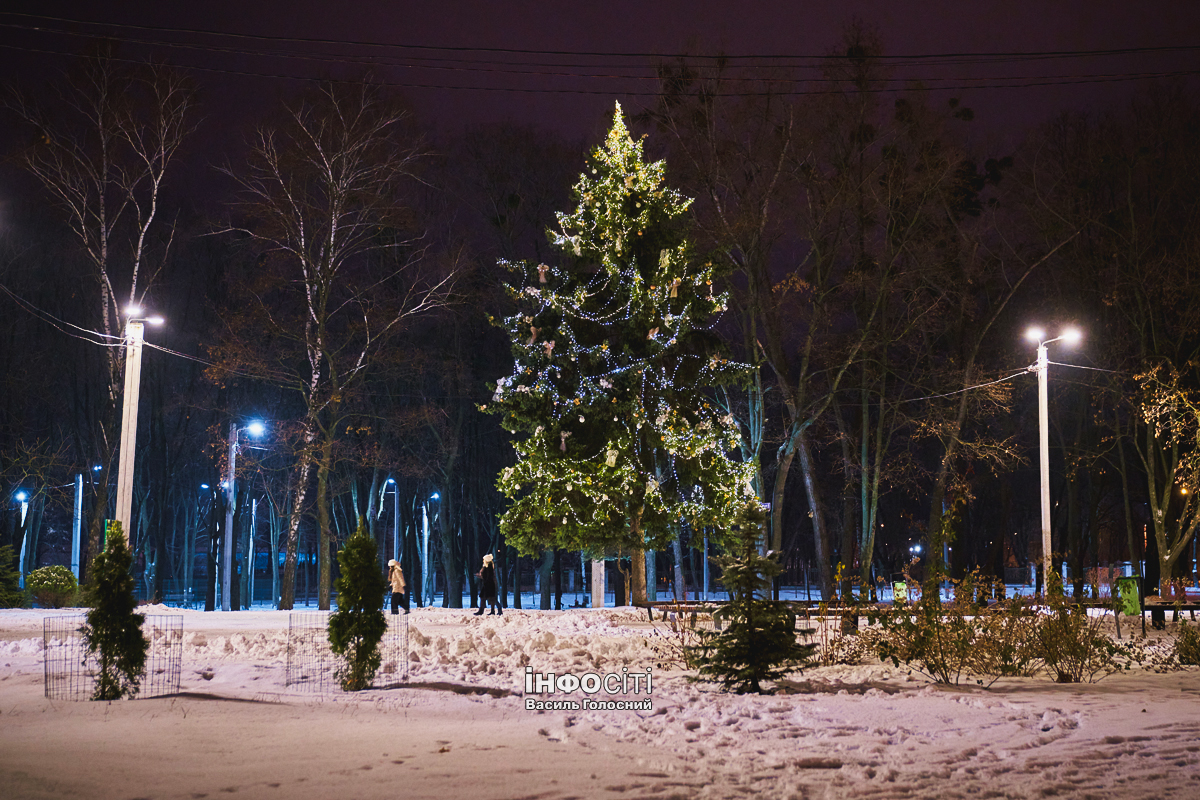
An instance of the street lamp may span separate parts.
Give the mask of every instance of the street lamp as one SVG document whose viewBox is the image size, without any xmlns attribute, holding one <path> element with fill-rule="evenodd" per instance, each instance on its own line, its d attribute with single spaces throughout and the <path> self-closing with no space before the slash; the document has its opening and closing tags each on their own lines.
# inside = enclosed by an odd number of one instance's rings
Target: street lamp
<svg viewBox="0 0 1200 800">
<path fill-rule="evenodd" d="M 394 478 L 387 478 L 387 484 L 393 488 L 394 502 L 393 543 L 393 558 L 398 561 L 401 560 L 400 537 L 399 514 L 399 488 Z"/>
<path fill-rule="evenodd" d="M 116 518 L 121 524 L 127 540 L 131 539 L 131 512 L 134 469 L 142 345 L 144 337 L 144 322 L 159 326 L 164 322 L 161 316 L 142 317 L 144 310 L 135 305 L 126 309 L 127 319 L 125 331 L 126 357 L 122 426 L 120 444 Z"/>
<path fill-rule="evenodd" d="M 1082 338 L 1082 333 L 1078 329 L 1068 328 L 1055 338 L 1045 339 L 1045 331 L 1037 326 L 1026 331 L 1026 340 L 1038 342 L 1037 353 L 1037 362 L 1028 369 L 1038 374 L 1040 469 L 1041 516 L 1043 560 L 1043 591 L 1048 594 L 1052 567 L 1049 483 L 1048 415 L 1048 352 L 1047 347 L 1050 343 L 1061 341 L 1070 346 L 1077 344 Z"/>
<path fill-rule="evenodd" d="M 20 490 L 14 494 L 14 499 L 21 504 L 20 525 L 22 533 L 22 541 L 18 563 L 19 581 L 19 588 L 25 589 L 26 548 L 28 539 L 28 534 L 25 528 L 25 523 L 27 515 L 29 502 L 29 496 L 24 490 Z"/>
<path fill-rule="evenodd" d="M 236 499 L 236 490 L 235 469 L 239 430 L 243 430 L 256 438 L 265 432 L 265 425 L 260 421 L 254 421 L 240 429 L 235 421 L 230 423 L 229 442 L 228 475 L 224 487 L 226 491 L 227 505 L 225 527 L 222 546 L 222 578 L 221 607 L 222 611 L 230 611 L 233 564 L 233 522 Z"/>
</svg>

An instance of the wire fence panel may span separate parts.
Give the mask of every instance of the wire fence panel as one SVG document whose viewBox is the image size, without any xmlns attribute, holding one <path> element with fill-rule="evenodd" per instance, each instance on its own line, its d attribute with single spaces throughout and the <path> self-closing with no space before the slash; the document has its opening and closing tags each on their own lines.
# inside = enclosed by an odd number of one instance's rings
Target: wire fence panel
<svg viewBox="0 0 1200 800">
<path fill-rule="evenodd" d="M 44 690 L 46 698 L 60 700 L 90 700 L 95 693 L 98 664 L 94 653 L 88 651 L 84 637 L 87 626 L 87 614 L 49 616 L 44 620 L 43 641 L 44 665 Z M 173 695 L 179 692 L 181 676 L 183 633 L 183 615 L 145 615 L 142 630 L 149 644 L 145 669 L 135 698 L 148 698 Z"/>
<path fill-rule="evenodd" d="M 285 685 L 325 693 L 343 691 L 336 672 L 344 660 L 332 652 L 328 636 L 328 625 L 331 612 L 297 612 L 289 615 Z M 369 688 L 378 689 L 396 688 L 406 683 L 409 677 L 409 635 L 408 614 L 387 615 L 388 627 L 380 643 L 382 663 Z"/>
</svg>

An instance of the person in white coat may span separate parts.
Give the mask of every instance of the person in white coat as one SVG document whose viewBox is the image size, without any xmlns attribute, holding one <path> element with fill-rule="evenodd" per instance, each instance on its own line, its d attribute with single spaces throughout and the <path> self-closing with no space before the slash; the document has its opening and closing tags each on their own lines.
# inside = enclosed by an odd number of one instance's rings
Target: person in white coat
<svg viewBox="0 0 1200 800">
<path fill-rule="evenodd" d="M 399 612 L 398 607 L 402 606 L 406 614 L 409 613 L 409 599 L 406 592 L 407 586 L 401 565 L 393 558 L 388 563 L 389 570 L 388 575 L 388 580 L 391 586 L 391 613 L 396 616 Z"/>
</svg>

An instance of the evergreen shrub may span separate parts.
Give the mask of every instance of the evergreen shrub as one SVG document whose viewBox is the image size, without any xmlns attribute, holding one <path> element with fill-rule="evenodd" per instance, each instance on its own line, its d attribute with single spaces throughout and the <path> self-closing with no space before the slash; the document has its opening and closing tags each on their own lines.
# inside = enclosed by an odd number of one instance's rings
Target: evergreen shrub
<svg viewBox="0 0 1200 800">
<path fill-rule="evenodd" d="M 16 565 L 17 557 L 11 545 L 0 546 L 0 608 L 14 608 L 23 606 L 25 602 L 24 592 L 20 589 L 19 574 Z"/>
<path fill-rule="evenodd" d="M 358 691 L 369 687 L 382 662 L 379 645 L 388 626 L 383 607 L 386 582 L 378 567 L 375 542 L 360 524 L 356 532 L 348 539 L 338 555 L 341 571 L 337 583 L 339 609 L 329 617 L 328 635 L 332 651 L 344 659 L 337 673 L 342 686 L 345 691 Z"/>
<path fill-rule="evenodd" d="M 134 593 L 135 582 L 130 573 L 132 557 L 120 524 L 116 523 L 108 535 L 107 548 L 92 561 L 90 592 L 91 610 L 86 614 L 87 621 L 82 632 L 87 650 L 96 656 L 99 670 L 93 700 L 113 700 L 137 695 L 144 672 L 149 644 L 142 632 L 144 618 L 135 611 L 137 603 Z"/>
<path fill-rule="evenodd" d="M 787 604 L 769 599 L 773 579 L 781 570 L 775 556 L 759 554 L 759 545 L 762 540 L 765 514 L 757 505 L 750 504 L 740 512 L 732 530 L 732 554 L 715 559 L 723 571 L 721 582 L 729 591 L 731 600 L 713 613 L 714 621 L 728 624 L 723 631 L 699 631 L 700 643 L 690 649 L 690 661 L 699 665 L 699 678 L 721 683 L 723 688 L 740 693 L 764 693 L 763 682 L 779 681 L 787 674 L 809 664 L 817 645 L 798 641 L 798 634 L 808 636 L 814 632 L 810 629 L 797 631 L 795 614 Z"/>
<path fill-rule="evenodd" d="M 60 608 L 73 603 L 78 592 L 78 584 L 73 573 L 69 568 L 59 565 L 53 565 L 36 569 L 30 572 L 26 580 L 26 586 L 31 596 L 41 607 L 52 608 Z"/>
</svg>

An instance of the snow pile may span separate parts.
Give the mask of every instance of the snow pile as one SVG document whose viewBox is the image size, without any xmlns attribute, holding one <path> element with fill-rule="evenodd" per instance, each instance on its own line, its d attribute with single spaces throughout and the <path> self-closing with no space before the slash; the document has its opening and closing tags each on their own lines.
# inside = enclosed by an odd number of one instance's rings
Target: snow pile
<svg viewBox="0 0 1200 800">
<path fill-rule="evenodd" d="M 516 690 L 523 685 L 525 668 L 560 674 L 567 672 L 615 671 L 622 667 L 652 665 L 654 656 L 644 632 L 625 626 L 632 621 L 630 613 L 605 610 L 574 610 L 557 613 L 511 611 L 492 617 L 429 609 L 410 615 L 410 675 L 412 680 L 438 680 L 480 684 L 493 688 Z"/>
</svg>

